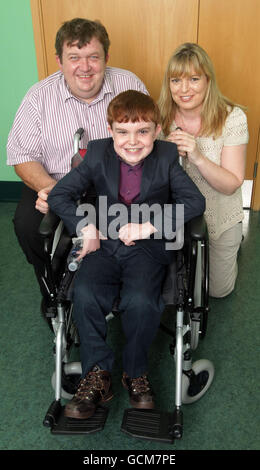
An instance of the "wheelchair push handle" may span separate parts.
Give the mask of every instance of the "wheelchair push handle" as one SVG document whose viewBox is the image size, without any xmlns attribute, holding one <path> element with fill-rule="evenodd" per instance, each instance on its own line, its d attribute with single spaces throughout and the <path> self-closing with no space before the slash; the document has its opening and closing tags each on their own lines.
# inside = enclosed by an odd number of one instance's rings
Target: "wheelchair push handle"
<svg viewBox="0 0 260 470">
<path fill-rule="evenodd" d="M 84 129 L 83 128 L 79 128 L 74 135 L 74 154 L 76 154 L 78 152 L 79 148 L 79 143 L 84 133 Z"/>
<path fill-rule="evenodd" d="M 182 158 L 179 154 L 179 162 L 182 167 L 183 165 L 183 156 Z M 184 130 L 179 126 L 174 130 L 182 130 L 180 131 Z M 187 151 L 186 153 L 186 158 L 187 156 Z"/>
</svg>

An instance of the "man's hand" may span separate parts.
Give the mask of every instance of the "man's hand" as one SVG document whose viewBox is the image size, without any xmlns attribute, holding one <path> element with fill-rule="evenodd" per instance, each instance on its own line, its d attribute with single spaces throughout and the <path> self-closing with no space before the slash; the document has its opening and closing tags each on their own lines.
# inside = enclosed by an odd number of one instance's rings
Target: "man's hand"
<svg viewBox="0 0 260 470">
<path fill-rule="evenodd" d="M 53 188 L 55 186 L 56 182 L 42 189 L 38 192 L 38 197 L 35 204 L 35 208 L 41 212 L 41 213 L 45 214 L 48 212 L 49 208 L 47 201 L 48 196 L 50 192 Z"/>
<path fill-rule="evenodd" d="M 16 174 L 20 177 L 27 186 L 33 190 L 38 193 L 38 198 L 35 205 L 36 209 L 44 214 L 48 212 L 47 198 L 50 191 L 56 184 L 56 180 L 48 174 L 42 164 L 36 161 L 31 161 L 27 162 L 21 163 L 14 166 Z"/>
<path fill-rule="evenodd" d="M 149 238 L 149 236 L 157 231 L 155 227 L 149 222 L 142 224 L 133 223 L 129 223 L 120 228 L 119 233 L 119 238 L 126 246 L 130 246 L 135 245 L 134 240 L 137 240 Z"/>
</svg>

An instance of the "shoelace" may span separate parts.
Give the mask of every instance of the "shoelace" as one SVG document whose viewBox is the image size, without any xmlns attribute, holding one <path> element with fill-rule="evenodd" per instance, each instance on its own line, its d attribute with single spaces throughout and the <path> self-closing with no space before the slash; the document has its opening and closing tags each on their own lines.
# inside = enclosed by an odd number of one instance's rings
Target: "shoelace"
<svg viewBox="0 0 260 470">
<path fill-rule="evenodd" d="M 101 391 L 104 387 L 102 379 L 96 372 L 89 372 L 86 377 L 82 379 L 80 383 L 77 391 L 75 395 L 76 398 L 83 398 L 81 397 L 87 398 L 89 394 L 90 395 L 94 395 L 93 394 L 96 390 Z"/>
<path fill-rule="evenodd" d="M 150 390 L 150 386 L 148 380 L 146 376 L 142 376 L 134 379 L 132 379 L 132 388 L 133 392 L 140 393 L 144 393 L 149 391 Z"/>
</svg>

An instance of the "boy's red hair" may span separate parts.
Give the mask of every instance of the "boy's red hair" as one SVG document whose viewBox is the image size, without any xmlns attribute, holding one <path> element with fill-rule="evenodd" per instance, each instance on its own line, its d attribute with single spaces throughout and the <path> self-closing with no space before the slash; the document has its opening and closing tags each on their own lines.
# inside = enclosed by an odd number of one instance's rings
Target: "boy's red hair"
<svg viewBox="0 0 260 470">
<path fill-rule="evenodd" d="M 150 121 L 155 123 L 155 125 L 158 125 L 160 121 L 160 114 L 159 109 L 157 105 L 150 96 L 135 90 L 128 90 L 117 95 L 110 103 L 108 107 L 107 114 L 107 119 L 111 128 L 114 121 L 115 122 L 120 122 L 120 123 L 143 121 L 147 122 Z"/>
</svg>

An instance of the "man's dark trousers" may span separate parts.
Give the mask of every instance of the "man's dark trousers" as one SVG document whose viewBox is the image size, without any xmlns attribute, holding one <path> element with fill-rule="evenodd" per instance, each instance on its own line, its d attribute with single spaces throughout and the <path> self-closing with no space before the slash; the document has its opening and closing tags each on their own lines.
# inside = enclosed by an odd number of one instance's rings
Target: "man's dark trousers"
<svg viewBox="0 0 260 470">
<path fill-rule="evenodd" d="M 45 264 L 43 244 L 43 240 L 39 234 L 39 227 L 44 215 L 35 208 L 35 204 L 38 197 L 37 193 L 25 185 L 24 185 L 20 202 L 18 203 L 14 217 L 14 229 L 20 245 L 29 263 L 33 265 L 42 295 L 46 297 L 46 289 L 41 279 L 45 271 Z"/>
</svg>

